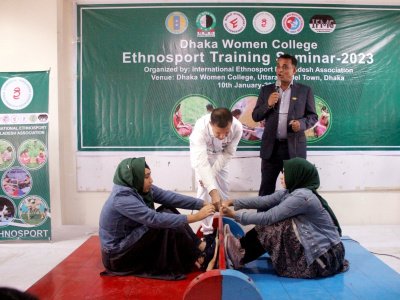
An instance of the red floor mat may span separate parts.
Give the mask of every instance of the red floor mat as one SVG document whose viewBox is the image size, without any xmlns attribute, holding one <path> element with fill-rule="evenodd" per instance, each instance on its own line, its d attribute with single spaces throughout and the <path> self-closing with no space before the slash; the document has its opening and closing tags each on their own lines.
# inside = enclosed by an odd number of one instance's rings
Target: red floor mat
<svg viewBox="0 0 400 300">
<path fill-rule="evenodd" d="M 178 281 L 167 281 L 139 278 L 131 276 L 118 277 L 100 276 L 99 273 L 104 270 L 101 260 L 101 256 L 98 236 L 92 236 L 76 250 L 58 265 L 28 289 L 27 291 L 37 296 L 40 300 L 53 299 L 108 299 L 141 299 L 148 300 L 157 299 L 170 300 L 182 299 L 184 293 L 186 288 L 194 278 L 200 274 L 200 272 L 194 272 L 188 275 L 186 279 Z"/>
</svg>

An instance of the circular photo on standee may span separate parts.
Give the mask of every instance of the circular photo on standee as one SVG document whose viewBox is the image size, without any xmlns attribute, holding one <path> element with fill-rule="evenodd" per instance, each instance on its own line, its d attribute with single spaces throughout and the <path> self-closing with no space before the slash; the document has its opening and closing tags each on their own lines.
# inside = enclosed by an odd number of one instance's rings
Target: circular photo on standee
<svg viewBox="0 0 400 300">
<path fill-rule="evenodd" d="M 198 119 L 202 116 L 206 114 L 211 112 L 215 107 L 215 106 L 210 99 L 204 96 L 200 95 L 188 95 L 178 101 L 174 107 L 172 113 L 172 125 L 176 134 L 183 140 L 188 141 L 188 138 L 192 132 L 195 124 Z"/>
<path fill-rule="evenodd" d="M 20 202 L 19 207 L 19 212 L 20 218 L 24 223 L 37 226 L 43 224 L 49 216 L 49 209 L 46 201 L 40 197 L 35 195 L 32 195 L 25 198 Z"/>
<path fill-rule="evenodd" d="M 13 201 L 10 199 L 6 197 L 2 196 L 0 196 L 0 227 L 7 226 L 14 220 L 16 213 L 15 205 Z"/>
<path fill-rule="evenodd" d="M 241 140 L 248 143 L 254 143 L 260 141 L 262 137 L 264 130 L 264 121 L 255 122 L 252 117 L 252 113 L 256 104 L 258 96 L 256 95 L 247 95 L 237 99 L 231 109 L 233 116 L 239 120 L 242 124 L 243 128 L 243 132 Z"/>
<path fill-rule="evenodd" d="M 25 169 L 21 167 L 13 167 L 5 171 L 1 179 L 1 185 L 3 190 L 6 195 L 12 198 L 21 198 L 27 195 L 30 191 L 32 187 L 32 178 L 30 173 Z"/>
<path fill-rule="evenodd" d="M 31 102 L 34 94 L 32 85 L 28 80 L 22 77 L 12 77 L 7 80 L 1 87 L 0 92 L 1 99 L 5 105 L 9 108 L 13 110 L 20 110 L 28 106 Z"/>
<path fill-rule="evenodd" d="M 0 171 L 6 170 L 7 169 L 14 164 L 14 163 L 16 156 L 16 152 L 14 147 L 11 142 L 6 140 L 0 139 Z"/>
<path fill-rule="evenodd" d="M 315 100 L 316 111 L 318 115 L 318 120 L 316 124 L 307 130 L 305 132 L 307 138 L 307 142 L 311 142 L 310 143 L 319 141 L 327 136 L 328 136 L 331 127 L 332 121 L 332 115 L 331 110 L 329 106 L 325 100 L 318 96 L 314 96 Z"/>
<path fill-rule="evenodd" d="M 18 150 L 18 160 L 22 166 L 33 170 L 38 169 L 42 167 L 46 164 L 47 160 L 47 149 L 43 142 L 39 140 L 35 139 L 31 139 L 24 141 L 21 145 Z"/>
</svg>

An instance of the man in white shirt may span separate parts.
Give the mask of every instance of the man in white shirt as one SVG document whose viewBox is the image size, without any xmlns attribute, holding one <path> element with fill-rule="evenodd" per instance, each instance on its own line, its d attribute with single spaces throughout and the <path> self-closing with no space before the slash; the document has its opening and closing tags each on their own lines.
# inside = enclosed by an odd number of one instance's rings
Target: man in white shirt
<svg viewBox="0 0 400 300">
<path fill-rule="evenodd" d="M 222 199 L 228 199 L 229 184 L 228 179 L 228 163 L 234 155 L 243 132 L 242 124 L 235 118 L 233 118 L 232 113 L 226 108 L 216 108 L 210 114 L 206 114 L 197 121 L 190 137 L 190 154 L 191 164 L 196 174 L 196 181 L 198 182 L 197 197 L 206 201 L 213 203 L 218 210 L 219 204 Z M 211 216 L 203 220 L 201 231 L 205 236 L 214 232 L 212 227 L 213 217 Z"/>
</svg>

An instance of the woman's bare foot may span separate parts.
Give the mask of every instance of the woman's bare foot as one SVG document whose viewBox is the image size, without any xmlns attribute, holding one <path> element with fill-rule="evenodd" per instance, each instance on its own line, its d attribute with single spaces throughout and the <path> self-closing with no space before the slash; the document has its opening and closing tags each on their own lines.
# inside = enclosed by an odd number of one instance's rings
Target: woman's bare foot
<svg viewBox="0 0 400 300">
<path fill-rule="evenodd" d="M 200 245 L 199 243 L 198 249 L 202 252 L 204 251 L 206 246 L 206 242 L 205 241 L 201 241 Z"/>
<path fill-rule="evenodd" d="M 195 265 L 198 269 L 201 269 L 204 262 L 204 258 L 205 260 L 204 256 L 201 256 L 196 260 Z"/>
</svg>

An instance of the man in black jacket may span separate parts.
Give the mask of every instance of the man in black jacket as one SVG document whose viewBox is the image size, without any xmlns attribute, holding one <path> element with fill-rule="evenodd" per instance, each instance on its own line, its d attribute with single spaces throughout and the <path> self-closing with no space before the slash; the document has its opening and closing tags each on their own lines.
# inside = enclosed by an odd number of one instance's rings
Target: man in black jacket
<svg viewBox="0 0 400 300">
<path fill-rule="evenodd" d="M 306 158 L 306 137 L 304 132 L 315 124 L 318 118 L 315 107 L 315 102 L 313 92 L 310 87 L 293 81 L 297 66 L 297 58 L 288 54 L 283 54 L 277 60 L 277 64 L 276 71 L 277 79 L 276 83 L 262 86 L 259 95 L 256 105 L 252 113 L 252 117 L 254 121 L 259 122 L 265 119 L 265 127 L 262 139 L 260 154 L 262 161 L 261 167 L 262 179 L 259 192 L 260 196 L 271 194 L 275 191 L 276 181 L 279 174 L 283 168 L 283 161 L 291 158 L 298 157 Z"/>
</svg>

